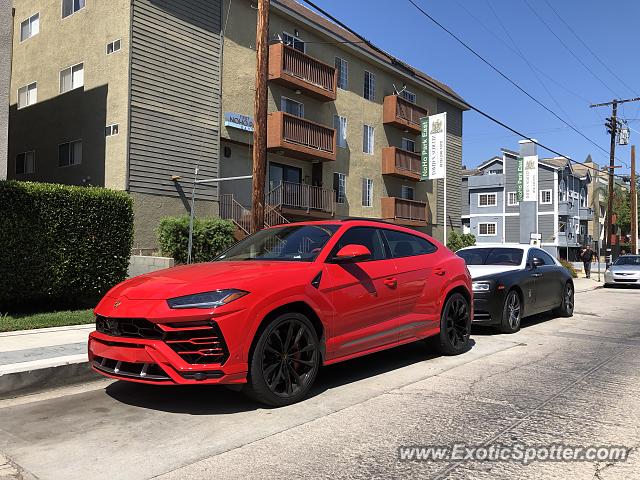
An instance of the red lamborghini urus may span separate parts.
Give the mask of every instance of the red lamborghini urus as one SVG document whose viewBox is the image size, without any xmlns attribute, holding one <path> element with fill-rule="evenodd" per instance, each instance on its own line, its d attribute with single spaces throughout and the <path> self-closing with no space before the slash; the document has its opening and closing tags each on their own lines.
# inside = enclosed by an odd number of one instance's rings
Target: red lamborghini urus
<svg viewBox="0 0 640 480">
<path fill-rule="evenodd" d="M 300 401 L 310 389 L 319 367 L 432 336 L 441 353 L 452 355 L 468 350 L 472 311 L 472 284 L 464 261 L 429 236 L 413 230 L 381 222 L 361 220 L 292 223 L 267 229 L 241 240 L 211 263 L 181 266 L 129 279 L 110 290 L 96 307 L 96 331 L 90 334 L 88 347 L 92 369 L 104 375 L 123 380 L 163 385 L 188 384 L 240 384 L 251 397 L 269 405 L 280 406 Z"/>
</svg>

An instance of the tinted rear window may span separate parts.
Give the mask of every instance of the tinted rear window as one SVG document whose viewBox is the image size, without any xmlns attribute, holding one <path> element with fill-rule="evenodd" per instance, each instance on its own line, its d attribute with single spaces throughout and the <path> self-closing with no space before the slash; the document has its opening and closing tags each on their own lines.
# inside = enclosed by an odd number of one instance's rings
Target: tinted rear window
<svg viewBox="0 0 640 480">
<path fill-rule="evenodd" d="M 467 265 L 491 265 L 518 266 L 521 264 L 523 256 L 523 250 L 516 248 L 499 248 L 475 248 L 458 251 L 457 255 L 464 259 Z"/>
<path fill-rule="evenodd" d="M 407 257 L 432 253 L 436 251 L 436 246 L 424 238 L 398 231 L 384 229 L 384 234 L 389 245 L 393 258 L 398 258 Z"/>
</svg>

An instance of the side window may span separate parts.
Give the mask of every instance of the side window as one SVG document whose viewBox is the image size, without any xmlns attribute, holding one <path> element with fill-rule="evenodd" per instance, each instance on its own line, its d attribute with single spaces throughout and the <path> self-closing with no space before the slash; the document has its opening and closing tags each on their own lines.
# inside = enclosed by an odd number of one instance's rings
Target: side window
<svg viewBox="0 0 640 480">
<path fill-rule="evenodd" d="M 371 257 L 369 261 L 379 260 L 383 260 L 387 258 L 385 248 L 381 236 L 380 230 L 372 227 L 353 227 L 345 232 L 334 247 L 328 258 L 330 259 L 334 257 L 341 248 L 350 244 L 355 244 L 362 245 L 368 248 L 371 253 Z"/>
<path fill-rule="evenodd" d="M 437 249 L 431 242 L 421 237 L 406 233 L 393 230 L 384 230 L 384 234 L 390 247 L 391 253 L 393 258 L 400 258 L 427 254 L 435 252 Z"/>
<path fill-rule="evenodd" d="M 545 265 L 551 265 L 551 266 L 555 265 L 555 261 L 553 259 L 549 254 L 542 250 L 537 249 L 533 251 L 535 256 L 543 261 Z"/>
</svg>

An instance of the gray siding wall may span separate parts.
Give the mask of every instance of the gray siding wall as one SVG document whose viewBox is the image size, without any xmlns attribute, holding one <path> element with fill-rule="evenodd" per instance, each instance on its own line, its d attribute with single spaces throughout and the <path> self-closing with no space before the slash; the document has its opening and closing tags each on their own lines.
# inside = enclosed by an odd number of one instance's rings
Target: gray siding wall
<svg viewBox="0 0 640 480">
<path fill-rule="evenodd" d="M 519 243 L 520 239 L 520 221 L 518 216 L 511 215 L 505 217 L 505 242 L 510 243 Z"/>
<path fill-rule="evenodd" d="M 194 168 L 198 163 L 200 168 L 199 178 L 218 178 L 219 150 L 220 74 L 221 44 L 221 0 L 133 0 L 131 60 L 131 94 L 129 160 L 129 191 L 136 192 L 185 197 L 185 190 L 190 190 Z M 211 185 L 198 187 L 198 199 L 217 199 L 217 186 Z M 172 175 L 182 175 L 182 185 L 171 180 Z"/>
<path fill-rule="evenodd" d="M 450 229 L 451 223 L 456 229 L 461 229 L 461 199 L 460 195 L 461 189 L 462 155 L 462 110 L 450 105 L 442 100 L 438 99 L 437 107 L 438 113 L 447 112 L 447 214 L 446 227 Z M 442 207 L 444 203 L 444 193 L 442 188 L 438 186 L 438 198 L 437 221 L 437 225 L 443 225 L 444 221 L 444 211 Z"/>
<path fill-rule="evenodd" d="M 504 217 L 500 214 L 495 216 L 487 216 L 477 217 L 471 216 L 470 221 L 470 233 L 474 235 L 477 243 L 498 243 L 502 242 L 503 236 L 503 231 L 504 227 L 503 222 Z M 480 236 L 478 225 L 480 223 L 496 223 L 496 236 Z"/>
<path fill-rule="evenodd" d="M 486 214 L 503 213 L 503 189 L 499 187 L 496 188 L 476 189 L 470 191 L 470 215 L 472 216 L 476 214 Z M 484 194 L 487 193 L 496 193 L 496 198 L 497 202 L 496 206 L 492 206 L 478 207 L 478 198 L 480 194 Z"/>
<path fill-rule="evenodd" d="M 12 11 L 12 0 L 0 0 L 0 180 L 6 178 L 7 174 L 8 130 L 9 101 L 11 66 L 12 34 L 12 24 L 13 20 Z"/>
<path fill-rule="evenodd" d="M 554 188 L 555 180 L 554 169 L 548 167 L 540 166 L 538 170 L 539 180 L 538 178 L 539 185 L 538 183 L 539 197 L 540 195 L 540 191 L 545 190 L 551 190 L 551 204 L 546 204 L 538 203 L 538 212 L 545 212 L 554 211 L 554 205 L 557 199 L 554 195 Z"/>
<path fill-rule="evenodd" d="M 461 179 L 461 215 L 469 215 L 470 210 L 469 205 L 469 195 L 468 180 L 466 177 Z"/>
<path fill-rule="evenodd" d="M 517 178 L 517 160 L 509 155 L 504 155 L 504 166 L 505 188 L 505 195 L 508 200 L 508 192 L 517 192 L 516 182 Z M 519 213 L 519 205 L 508 206 L 505 201 L 505 213 Z M 513 241 L 519 241 L 519 236 Z"/>
<path fill-rule="evenodd" d="M 538 231 L 541 235 L 541 239 L 542 243 L 555 243 L 554 234 L 554 224 L 555 216 L 552 214 L 546 214 L 544 215 L 538 215 Z"/>
</svg>

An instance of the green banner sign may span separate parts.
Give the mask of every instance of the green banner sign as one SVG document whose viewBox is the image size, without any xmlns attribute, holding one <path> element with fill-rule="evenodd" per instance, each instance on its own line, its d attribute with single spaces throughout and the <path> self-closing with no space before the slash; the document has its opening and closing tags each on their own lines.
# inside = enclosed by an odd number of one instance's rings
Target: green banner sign
<svg viewBox="0 0 640 480">
<path fill-rule="evenodd" d="M 424 117 L 420 119 L 421 127 L 421 180 L 425 180 L 429 179 L 429 170 L 430 166 L 429 159 L 429 117 Z"/>
<path fill-rule="evenodd" d="M 518 157 L 517 162 L 517 171 L 516 182 L 517 198 L 518 202 L 523 201 L 524 195 L 524 161 L 523 157 Z"/>
</svg>

